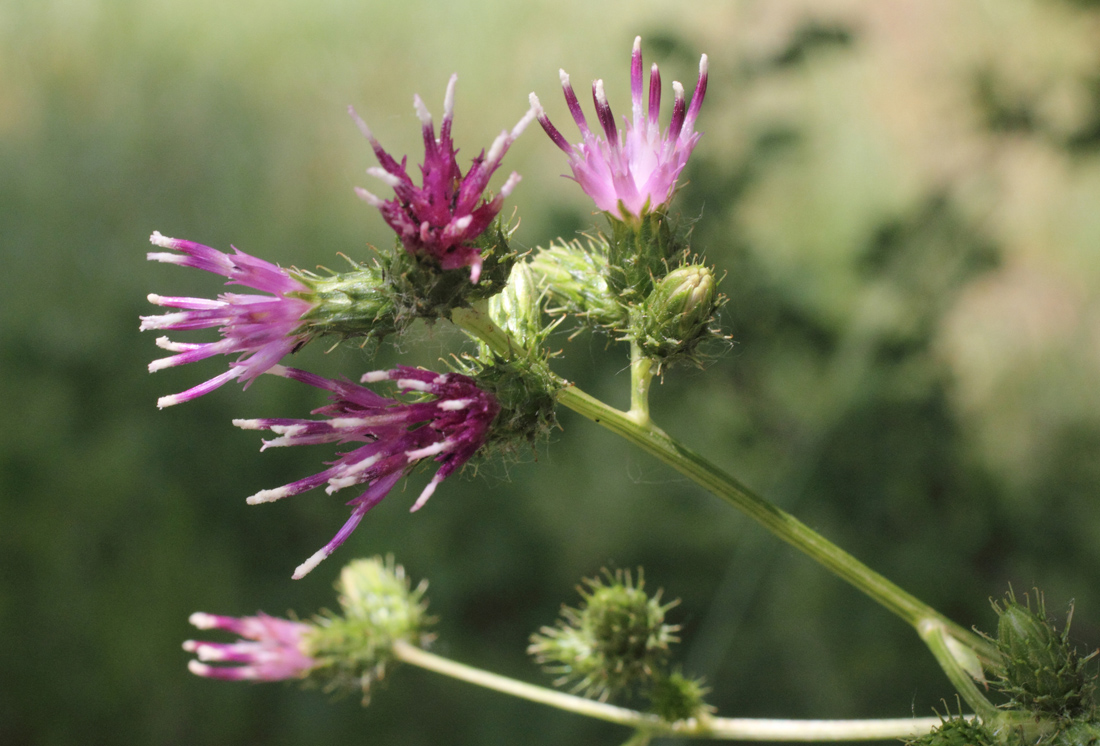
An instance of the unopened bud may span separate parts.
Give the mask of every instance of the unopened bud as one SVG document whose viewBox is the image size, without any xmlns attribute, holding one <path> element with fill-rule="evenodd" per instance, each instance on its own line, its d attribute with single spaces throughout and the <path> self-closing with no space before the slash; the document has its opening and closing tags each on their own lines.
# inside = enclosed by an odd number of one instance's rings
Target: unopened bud
<svg viewBox="0 0 1100 746">
<path fill-rule="evenodd" d="M 995 671 L 999 679 L 997 686 L 1012 697 L 1012 706 L 1062 718 L 1072 718 L 1091 711 L 1095 682 L 1085 669 L 1089 656 L 1082 659 L 1068 641 L 1069 619 L 1063 632 L 1057 632 L 1047 615 L 1041 595 L 1036 594 L 1035 609 L 1031 609 L 1031 599 L 1025 596 L 1025 606 L 1018 603 L 1011 593 L 1002 604 L 993 604 L 999 617 L 997 646 L 1001 654 L 1001 660 Z"/>
<path fill-rule="evenodd" d="M 572 685 L 573 690 L 603 700 L 621 691 L 630 691 L 654 681 L 660 673 L 669 651 L 669 644 L 678 640 L 675 634 L 680 626 L 664 624 L 665 612 L 678 602 L 661 605 L 659 592 L 652 598 L 645 594 L 640 572 L 638 583 L 634 584 L 629 573 L 605 571 L 605 579 L 585 579 L 588 590 L 580 589 L 583 601 L 577 609 L 564 607 L 557 627 L 544 627 L 532 637 L 528 652 L 550 672 L 560 674 L 554 685 Z"/>
<path fill-rule="evenodd" d="M 542 322 L 541 290 L 537 285 L 530 267 L 526 262 L 517 262 L 513 267 L 506 286 L 502 291 L 489 300 L 489 313 L 493 321 L 507 332 L 525 348 L 531 349 L 541 344 L 549 330 Z"/>
<path fill-rule="evenodd" d="M 708 334 L 708 326 L 719 304 L 716 278 L 707 266 L 692 264 L 674 270 L 659 281 L 645 302 L 638 341 L 649 356 L 661 360 L 692 355 L 699 342 Z"/>
</svg>

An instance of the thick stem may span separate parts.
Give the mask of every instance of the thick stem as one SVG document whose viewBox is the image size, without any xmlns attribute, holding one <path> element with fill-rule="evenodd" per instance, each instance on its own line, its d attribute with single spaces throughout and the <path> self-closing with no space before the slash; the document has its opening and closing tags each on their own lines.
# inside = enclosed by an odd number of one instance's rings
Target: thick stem
<svg viewBox="0 0 1100 746">
<path fill-rule="evenodd" d="M 707 717 L 670 723 L 652 715 L 533 685 L 459 663 L 428 652 L 399 640 L 393 643 L 393 653 L 398 660 L 447 676 L 496 691 L 579 714 L 637 729 L 646 734 L 678 736 L 721 740 L 764 741 L 844 741 L 910 738 L 927 732 L 941 723 L 938 718 L 908 718 L 869 720 L 783 720 Z"/>
</svg>

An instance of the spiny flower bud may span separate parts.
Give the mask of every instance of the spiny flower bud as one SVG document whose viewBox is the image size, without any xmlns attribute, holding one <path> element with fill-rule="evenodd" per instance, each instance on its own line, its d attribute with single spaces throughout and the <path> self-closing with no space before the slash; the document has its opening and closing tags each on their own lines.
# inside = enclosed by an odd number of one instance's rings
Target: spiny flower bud
<svg viewBox="0 0 1100 746">
<path fill-rule="evenodd" d="M 365 698 L 371 684 L 384 676 L 387 664 L 392 660 L 392 648 L 395 641 L 402 640 L 419 647 L 426 647 L 434 637 L 426 631 L 433 621 L 427 614 L 426 579 L 413 590 L 402 566 L 395 564 L 393 556 L 356 560 L 345 566 L 336 585 L 343 616 L 330 613 L 317 619 L 317 625 L 309 638 L 309 654 L 322 665 L 313 673 L 329 680 L 329 688 L 354 687 L 362 689 Z"/>
<path fill-rule="evenodd" d="M 647 355 L 663 362 L 670 362 L 675 358 L 690 358 L 700 343 L 710 332 L 708 325 L 719 305 L 716 280 L 710 269 L 703 265 L 691 264 L 675 269 L 658 282 L 644 304 L 641 328 L 637 341 Z"/>
<path fill-rule="evenodd" d="M 965 719 L 960 716 L 946 720 L 938 727 L 931 732 L 913 740 L 907 742 L 907 746 L 999 746 L 1002 742 L 985 725 L 974 719 Z"/>
<path fill-rule="evenodd" d="M 664 720 L 671 722 L 702 717 L 709 714 L 714 709 L 705 703 L 704 698 L 709 689 L 703 686 L 701 680 L 688 679 L 677 671 L 669 675 L 658 678 L 648 695 L 651 702 L 651 710 Z"/>
<path fill-rule="evenodd" d="M 606 327 L 619 327 L 626 322 L 626 314 L 609 289 L 606 277 L 608 270 L 608 244 L 604 238 L 589 239 L 587 248 L 578 239 L 567 243 L 551 244 L 548 248 L 539 250 L 529 264 L 546 291 L 550 302 L 549 313 L 553 315 L 568 314 L 586 323 Z"/>
<path fill-rule="evenodd" d="M 636 586 L 628 572 L 604 570 L 605 578 L 584 579 L 588 589 L 578 588 L 583 600 L 579 608 L 564 607 L 556 627 L 544 627 L 532 637 L 528 652 L 549 672 L 559 674 L 555 686 L 572 685 L 572 690 L 602 701 L 615 694 L 652 682 L 667 658 L 670 643 L 678 640 L 675 634 L 680 626 L 664 624 L 665 612 L 679 602 L 660 604 L 660 591 L 651 598 L 644 591 L 644 581 L 640 570 Z"/>
<path fill-rule="evenodd" d="M 993 606 L 999 617 L 997 646 L 1001 654 L 1001 661 L 994 671 L 999 679 L 998 686 L 1012 698 L 1007 707 L 1028 709 L 1039 715 L 1043 714 L 1063 718 L 1078 718 L 1092 713 L 1095 677 L 1088 675 L 1084 668 L 1094 654 L 1081 658 L 1070 644 L 1068 637 L 1073 610 L 1071 605 L 1064 630 L 1059 633 L 1046 613 L 1044 599 L 1036 592 L 1036 609 L 1032 610 L 1030 597 L 1025 595 L 1025 605 L 1019 604 L 1011 592 L 1001 605 L 995 602 Z"/>
</svg>

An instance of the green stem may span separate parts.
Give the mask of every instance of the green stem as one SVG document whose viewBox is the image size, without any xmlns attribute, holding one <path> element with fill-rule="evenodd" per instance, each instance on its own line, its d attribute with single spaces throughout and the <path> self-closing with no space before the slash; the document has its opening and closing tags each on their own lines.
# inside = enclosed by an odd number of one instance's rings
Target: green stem
<svg viewBox="0 0 1100 746">
<path fill-rule="evenodd" d="M 706 717 L 669 723 L 656 716 L 533 685 L 456 662 L 428 652 L 401 640 L 393 642 L 392 651 L 398 660 L 447 676 L 496 691 L 608 722 L 634 728 L 646 734 L 747 741 L 842 741 L 911 738 L 927 732 L 941 723 L 938 717 L 861 720 L 784 720 Z"/>
<path fill-rule="evenodd" d="M 949 631 L 941 624 L 930 619 L 924 621 L 917 626 L 917 632 L 933 654 L 949 679 L 963 699 L 971 706 L 979 717 L 987 723 L 992 722 L 998 713 L 997 708 L 982 694 L 973 677 L 960 660 L 960 656 L 965 656 L 966 652 L 954 649 Z"/>
<path fill-rule="evenodd" d="M 649 412 L 649 391 L 653 376 L 653 360 L 644 354 L 637 342 L 631 340 L 631 407 L 627 415 L 638 424 L 642 426 L 651 424 Z"/>
<path fill-rule="evenodd" d="M 683 474 L 754 519 L 776 536 L 815 560 L 900 617 L 920 633 L 923 625 L 932 621 L 988 663 L 998 657 L 995 648 L 984 638 L 950 620 L 899 587 L 823 537 L 789 514 L 757 495 L 740 482 L 670 436 L 646 417 L 644 423 L 629 412 L 622 412 L 563 381 L 556 397 L 560 403 L 631 442 Z M 454 310 L 451 321 L 480 339 L 501 356 L 512 357 L 519 348 L 508 335 L 479 310 L 467 308 Z"/>
</svg>

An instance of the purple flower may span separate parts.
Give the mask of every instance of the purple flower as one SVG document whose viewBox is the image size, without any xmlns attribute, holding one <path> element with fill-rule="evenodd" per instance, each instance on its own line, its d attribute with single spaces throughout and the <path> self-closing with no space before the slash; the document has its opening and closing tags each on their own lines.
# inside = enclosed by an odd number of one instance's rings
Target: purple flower
<svg viewBox="0 0 1100 746">
<path fill-rule="evenodd" d="M 199 629 L 222 629 L 239 635 L 242 639 L 232 643 L 215 643 L 190 640 L 183 643 L 183 649 L 197 655 L 197 660 L 188 661 L 188 669 L 198 676 L 228 680 L 240 680 L 275 681 L 302 677 L 319 664 L 305 652 L 305 636 L 312 629 L 311 625 L 268 616 L 262 613 L 252 617 L 228 617 L 196 612 L 188 620 Z M 211 666 L 207 662 L 243 663 L 239 666 Z"/>
<path fill-rule="evenodd" d="M 456 153 L 451 136 L 457 75 L 452 75 L 446 91 L 442 126 L 437 140 L 431 115 L 418 95 L 414 96 L 414 106 L 421 122 L 425 148 L 421 188 L 415 185 L 406 170 L 406 157 L 399 163 L 383 149 L 366 124 L 349 108 L 351 114 L 370 143 L 381 166 L 369 168 L 367 172 L 393 188 L 395 197 L 385 201 L 361 187 L 355 190 L 363 200 L 377 208 L 410 254 L 432 256 L 445 271 L 469 266 L 471 283 L 478 283 L 482 261 L 479 248 L 471 243 L 484 232 L 501 210 L 503 201 L 520 181 L 520 176 L 513 171 L 496 196 L 483 200 L 483 193 L 509 147 L 535 116 L 533 111 L 528 111 L 511 132 L 503 131 L 492 144 L 487 155 L 484 150 L 474 160 L 464 177 L 456 163 Z"/>
<path fill-rule="evenodd" d="M 147 299 L 154 304 L 183 310 L 156 316 L 142 316 L 140 329 L 186 330 L 219 327 L 223 339 L 209 343 L 174 343 L 166 337 L 157 338 L 157 346 L 178 354 L 153 361 L 149 366 L 150 372 L 173 366 L 194 362 L 218 354 L 241 354 L 226 372 L 181 393 L 160 398 L 157 405 L 161 408 L 196 398 L 234 379 L 242 380 L 245 386 L 307 340 L 307 335 L 300 330 L 300 319 L 314 304 L 292 295 L 311 292 L 309 288 L 280 267 L 237 250 L 233 256 L 194 242 L 165 237 L 154 231 L 150 241 L 155 245 L 182 253 L 150 252 L 147 259 L 206 270 L 226 276 L 229 284 L 244 285 L 273 295 L 220 294 L 216 300 L 150 294 Z"/>
<path fill-rule="evenodd" d="M 661 93 L 661 81 L 657 64 L 653 65 L 650 73 L 647 111 L 642 106 L 643 72 L 640 36 L 635 38 L 631 61 L 632 122 L 625 119 L 622 132 L 618 130 L 605 94 L 602 79 L 593 82 L 593 98 L 603 136 L 593 133 L 589 128 L 567 74 L 562 70 L 560 76 L 567 104 L 583 138 L 581 143 L 571 146 L 549 120 L 536 95 L 530 94 L 530 101 L 546 133 L 568 155 L 573 177 L 602 211 L 618 215 L 623 221 L 663 208 L 671 198 L 678 178 L 700 137 L 693 129 L 705 95 L 708 76 L 707 55 L 701 56 L 699 77 L 689 108 L 685 104 L 684 90 L 679 82 L 672 83 L 675 94 L 672 118 L 667 130 L 662 135 L 658 122 Z"/>
<path fill-rule="evenodd" d="M 386 496 L 397 481 L 420 461 L 433 456 L 440 466 L 411 509 L 416 512 L 430 497 L 440 482 L 468 461 L 485 444 L 491 424 L 501 407 L 493 395 L 479 388 L 473 379 L 455 373 L 441 374 L 402 365 L 393 370 L 369 372 L 362 377 L 363 382 L 395 381 L 401 392 L 415 392 L 433 397 L 407 403 L 381 396 L 349 381 L 333 381 L 296 369 L 277 366 L 269 371 L 332 392 L 330 404 L 312 412 L 328 418 L 321 420 L 277 419 L 234 420 L 235 425 L 244 429 L 269 430 L 280 437 L 264 441 L 263 447 L 356 442 L 367 444 L 342 454 L 324 471 L 279 488 L 261 491 L 247 499 L 250 504 L 264 503 L 301 493 L 327 483 L 326 492 L 330 494 L 350 485 L 368 483 L 366 491 L 349 502 L 353 514 L 330 542 L 294 571 L 295 580 L 307 574 L 346 540 L 366 512 Z"/>
</svg>

